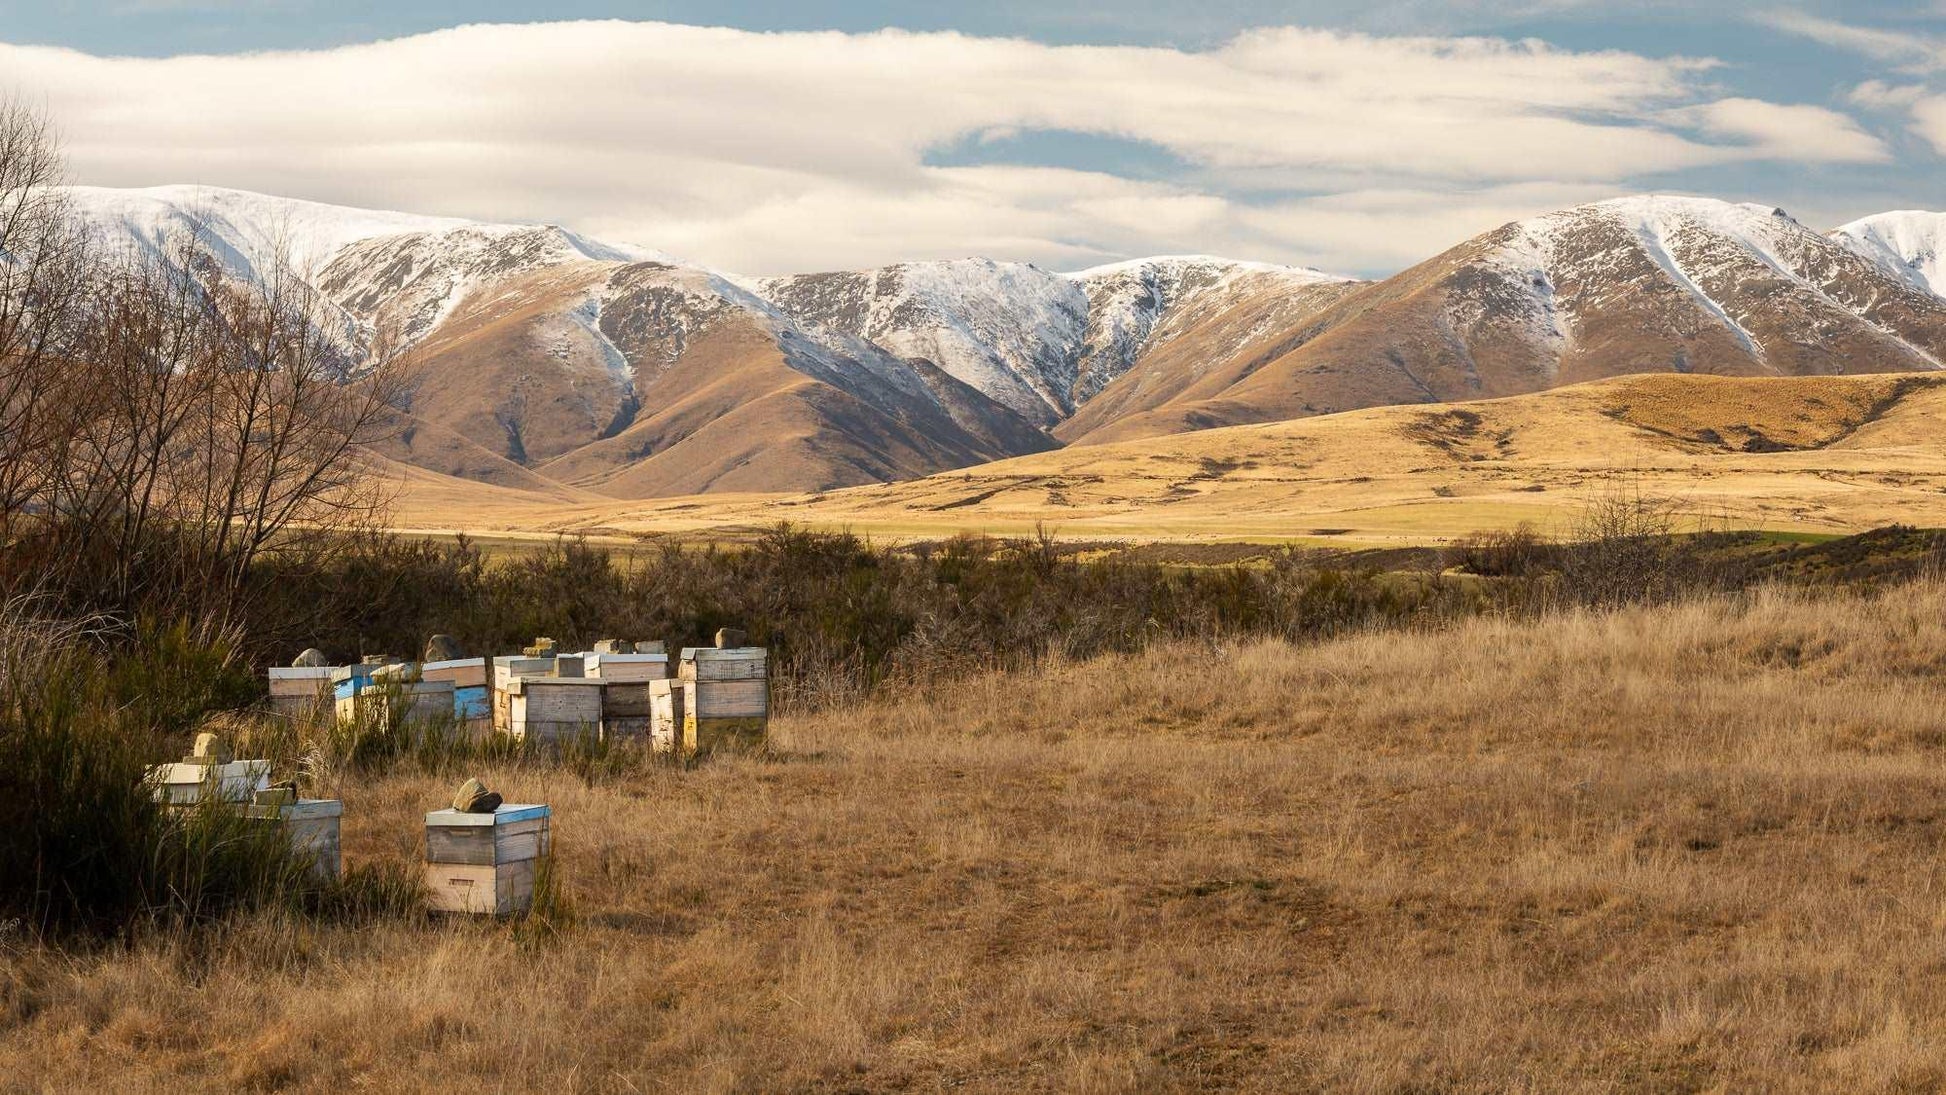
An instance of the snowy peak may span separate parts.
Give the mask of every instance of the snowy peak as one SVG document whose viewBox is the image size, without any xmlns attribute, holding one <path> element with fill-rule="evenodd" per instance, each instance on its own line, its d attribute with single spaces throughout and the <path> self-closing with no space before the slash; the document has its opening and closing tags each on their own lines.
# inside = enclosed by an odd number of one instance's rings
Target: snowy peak
<svg viewBox="0 0 1946 1095">
<path fill-rule="evenodd" d="M 1946 213 L 1922 211 L 1895 211 L 1862 219 L 1840 227 L 1833 236 L 1890 273 L 1931 294 L 1946 296 L 1946 222 Z"/>
<path fill-rule="evenodd" d="M 1348 280 L 1312 270 L 1199 256 L 1136 259 L 1070 274 L 1054 274 L 1031 265 L 976 259 L 894 265 L 877 270 L 789 276 L 751 281 L 749 287 L 815 330 L 834 331 L 869 340 L 900 357 L 927 361 L 1043 426 L 1066 419 L 1149 352 L 1198 320 L 1257 294 L 1293 294 L 1292 301 L 1304 300 L 1301 290 Z"/>
<path fill-rule="evenodd" d="M 1083 287 L 1089 302 L 1087 339 L 1078 371 L 1076 403 L 1085 403 L 1147 355 L 1212 315 L 1265 294 L 1300 308 L 1309 305 L 1311 288 L 1344 284 L 1352 280 L 1307 268 L 1237 261 L 1205 256 L 1163 256 L 1104 265 L 1068 275 Z M 1214 353 L 1230 351 L 1233 347 L 1212 347 Z"/>
<path fill-rule="evenodd" d="M 1087 328 L 1089 303 L 1082 287 L 1070 279 L 1024 264 L 971 259 L 901 264 L 870 271 L 820 273 L 752 280 L 748 288 L 814 329 L 866 339 L 902 358 L 926 361 L 1032 421 L 1048 426 L 1073 412 L 1077 363 Z"/>
<path fill-rule="evenodd" d="M 1460 327 L 1484 323 L 1519 335 L 1560 358 L 1632 335 L 1636 345 L 1670 347 L 1669 366 L 1790 373 L 1866 367 L 1936 368 L 1935 326 L 1941 318 L 1941 300 L 1887 271 L 1842 242 L 1823 236 L 1777 208 L 1686 197 L 1640 196 L 1592 204 L 1509 225 L 1485 238 L 1484 248 L 1461 247 L 1458 254 L 1480 253 L 1484 270 L 1494 274 L 1457 287 L 1453 316 Z"/>
</svg>

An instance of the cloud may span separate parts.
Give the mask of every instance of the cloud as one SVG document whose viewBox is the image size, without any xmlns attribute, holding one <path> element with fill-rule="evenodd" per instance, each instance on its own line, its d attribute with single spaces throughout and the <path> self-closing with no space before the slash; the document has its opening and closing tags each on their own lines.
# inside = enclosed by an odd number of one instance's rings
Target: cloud
<svg viewBox="0 0 1946 1095">
<path fill-rule="evenodd" d="M 1739 143 L 1765 157 L 1810 162 L 1874 163 L 1891 161 L 1890 151 L 1879 139 L 1864 131 L 1854 120 L 1833 110 L 1811 105 L 1783 105 L 1745 98 L 1731 98 L 1668 112 L 1665 117 L 1675 124 L 1691 126 L 1707 135 Z"/>
<path fill-rule="evenodd" d="M 1901 72 L 1920 74 L 1946 70 L 1946 50 L 1938 39 L 1926 35 L 1859 26 L 1798 11 L 1785 10 L 1760 13 L 1754 17 L 1762 24 L 1835 48 L 1855 53 L 1897 66 Z"/>
<path fill-rule="evenodd" d="M 0 72 L 55 111 L 79 180 L 116 186 L 193 181 L 335 201 L 495 219 L 551 219 L 750 273 L 981 253 L 1062 265 L 1143 251 L 1212 250 L 1370 270 L 1395 256 L 1416 257 L 1567 195 L 1612 193 L 1625 179 L 1761 160 L 1882 162 L 1885 148 L 1840 113 L 1715 94 L 1715 62 L 1479 38 L 1386 37 L 1290 28 L 1251 30 L 1212 50 L 1048 45 L 950 33 L 767 33 L 649 23 L 602 22 L 468 27 L 342 49 L 224 56 L 106 58 L 53 48 L 0 46 Z M 1081 133 L 1154 145 L 1184 165 L 1178 178 L 1134 180 L 1079 164 L 929 163 L 928 153 L 1022 131 Z M 1371 197 L 1401 193 L 1425 207 L 1385 206 Z"/>
<path fill-rule="evenodd" d="M 1879 80 L 1870 80 L 1855 87 L 1847 96 L 1847 100 L 1853 104 L 1869 110 L 1893 110 L 1909 108 L 1926 95 L 1925 85 L 1911 84 L 1895 85 Z"/>
</svg>

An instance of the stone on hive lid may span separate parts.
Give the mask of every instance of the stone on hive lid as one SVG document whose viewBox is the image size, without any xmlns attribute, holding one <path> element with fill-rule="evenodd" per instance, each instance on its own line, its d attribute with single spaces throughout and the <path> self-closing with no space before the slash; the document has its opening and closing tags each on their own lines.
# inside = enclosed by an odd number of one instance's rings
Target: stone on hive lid
<svg viewBox="0 0 1946 1095">
<path fill-rule="evenodd" d="M 197 733 L 188 762 L 209 765 L 220 765 L 230 763 L 231 753 L 218 734 L 210 732 Z"/>
<path fill-rule="evenodd" d="M 324 653 L 316 648 L 307 648 L 292 661 L 291 668 L 318 668 L 327 667 L 332 664 Z"/>
<path fill-rule="evenodd" d="M 657 640 L 651 641 L 637 642 L 634 646 L 634 652 L 638 654 L 653 655 L 666 655 L 667 650 L 665 641 Z"/>
<path fill-rule="evenodd" d="M 432 635 L 426 642 L 422 658 L 422 662 L 439 662 L 457 660 L 464 656 L 461 646 L 453 636 L 441 633 Z"/>
<path fill-rule="evenodd" d="M 460 786 L 453 799 L 453 809 L 463 813 L 476 813 L 491 814 L 503 803 L 503 796 L 487 789 L 483 782 L 476 777 L 471 777 Z"/>
<path fill-rule="evenodd" d="M 715 636 L 715 646 L 719 649 L 731 649 L 744 647 L 747 643 L 747 635 L 743 629 L 725 627 L 719 630 Z"/>
</svg>

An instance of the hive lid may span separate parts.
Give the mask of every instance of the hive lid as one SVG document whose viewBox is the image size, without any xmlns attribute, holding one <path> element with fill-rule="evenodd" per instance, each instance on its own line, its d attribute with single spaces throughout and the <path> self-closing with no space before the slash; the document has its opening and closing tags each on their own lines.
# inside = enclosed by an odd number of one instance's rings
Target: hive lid
<svg viewBox="0 0 1946 1095">
<path fill-rule="evenodd" d="M 762 647 L 719 648 L 712 647 L 687 647 L 682 649 L 680 657 L 682 661 L 723 660 L 762 660 L 766 657 L 767 649 Z"/>
<path fill-rule="evenodd" d="M 300 799 L 294 802 L 282 805 L 260 805 L 252 804 L 245 807 L 246 816 L 257 818 L 282 818 L 288 820 L 306 820 L 342 816 L 343 808 L 341 800 L 313 799 Z"/>
<path fill-rule="evenodd" d="M 507 824 L 551 816 L 551 806 L 538 804 L 503 804 L 491 814 L 479 813 L 465 813 L 449 808 L 428 812 L 426 816 L 426 823 L 429 827 L 446 826 L 486 826 Z"/>
</svg>

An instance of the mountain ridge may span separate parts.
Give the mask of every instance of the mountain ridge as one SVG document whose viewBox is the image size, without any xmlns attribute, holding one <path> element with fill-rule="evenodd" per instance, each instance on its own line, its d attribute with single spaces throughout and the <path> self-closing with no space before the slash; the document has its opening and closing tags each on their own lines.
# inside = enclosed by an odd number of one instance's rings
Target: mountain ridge
<svg viewBox="0 0 1946 1095">
<path fill-rule="evenodd" d="M 326 300 L 354 350 L 389 332 L 419 355 L 423 376 L 401 423 L 417 440 L 387 454 L 435 471 L 531 487 L 548 481 L 623 498 L 672 493 L 823 490 L 920 476 L 1073 444 L 1093 444 L 1376 406 L 1492 398 L 1640 371 L 1775 376 L 1937 370 L 1946 358 L 1945 214 L 1895 211 L 1818 233 L 1774 207 L 1648 194 L 1564 209 L 1500 226 L 1384 280 L 1360 281 L 1302 268 L 1185 254 L 1132 259 L 1065 273 L 984 258 L 899 263 L 867 270 L 747 278 L 681 262 L 647 247 L 602 242 L 554 225 L 503 224 L 341 207 L 214 188 L 167 187 L 133 191 L 71 187 L 70 200 L 98 240 L 158 256 L 180 235 L 202 240 L 236 276 L 262 278 L 280 247 Z"/>
</svg>

